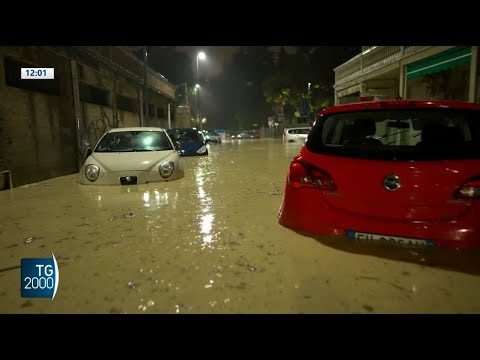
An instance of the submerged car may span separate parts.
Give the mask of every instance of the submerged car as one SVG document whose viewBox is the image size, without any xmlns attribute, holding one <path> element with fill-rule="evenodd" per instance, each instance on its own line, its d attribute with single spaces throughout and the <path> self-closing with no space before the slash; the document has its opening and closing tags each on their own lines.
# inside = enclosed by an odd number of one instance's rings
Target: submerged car
<svg viewBox="0 0 480 360">
<path fill-rule="evenodd" d="M 293 128 L 285 128 L 284 131 L 283 136 L 283 140 L 286 142 L 304 142 L 306 139 L 311 129 L 310 127 L 297 127 Z"/>
<path fill-rule="evenodd" d="M 179 143 L 182 148 L 180 152 L 180 156 L 199 155 L 208 155 L 208 150 L 206 142 L 204 137 L 201 132 L 193 128 L 173 128 L 167 130 L 168 135 L 175 141 Z"/>
<path fill-rule="evenodd" d="M 217 132 L 213 131 L 204 131 L 203 134 L 206 140 L 207 141 L 212 142 L 221 143 L 221 137 Z"/>
<path fill-rule="evenodd" d="M 445 101 L 432 101 L 384 100 L 336 106 L 326 109 L 320 113 L 299 154 L 291 162 L 286 181 L 286 186 L 282 204 L 279 211 L 279 223 L 288 228 L 312 235 L 326 234 L 347 236 L 358 241 L 386 243 L 410 247 L 480 247 L 480 104 Z"/>
<path fill-rule="evenodd" d="M 238 139 L 238 140 L 243 139 L 258 139 L 260 138 L 260 134 L 258 132 L 254 131 L 239 131 L 241 132 L 234 133 L 231 135 L 231 139 L 233 140 Z"/>
<path fill-rule="evenodd" d="M 78 183 L 88 185 L 128 185 L 162 181 L 169 181 L 184 178 L 183 162 L 179 154 L 179 148 L 162 128 L 131 127 L 111 129 L 103 135 L 93 150 L 87 148 L 86 158 L 79 173 Z"/>
</svg>

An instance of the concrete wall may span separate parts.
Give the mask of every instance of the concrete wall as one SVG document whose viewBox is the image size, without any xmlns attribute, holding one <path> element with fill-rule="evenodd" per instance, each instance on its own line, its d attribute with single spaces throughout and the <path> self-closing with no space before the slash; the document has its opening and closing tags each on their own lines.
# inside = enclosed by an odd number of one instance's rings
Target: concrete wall
<svg viewBox="0 0 480 360">
<path fill-rule="evenodd" d="M 84 83 L 109 92 L 110 106 L 102 105 L 81 101 L 81 110 L 84 127 L 84 132 L 83 137 L 86 141 L 92 147 L 96 144 L 102 135 L 109 129 L 119 127 L 140 126 L 140 100 L 139 95 L 140 87 L 125 81 L 115 79 L 114 75 L 105 70 L 102 72 L 80 64 L 79 67 L 79 83 Z M 137 104 L 137 112 L 132 112 L 119 109 L 116 106 L 116 96 L 118 95 L 134 99 Z"/>
<path fill-rule="evenodd" d="M 78 172 L 78 154 L 83 154 L 87 146 L 93 147 L 104 132 L 111 128 L 120 127 L 141 126 L 141 102 L 143 88 L 142 84 L 117 73 L 111 68 L 99 62 L 93 63 L 77 59 L 78 65 L 78 83 L 94 87 L 101 91 L 106 91 L 108 101 L 102 105 L 92 100 L 81 100 L 79 105 L 81 146 L 77 147 L 77 131 L 74 107 L 71 57 L 63 52 L 59 52 L 47 47 L 0 47 L 0 171 L 11 170 L 13 185 L 17 186 Z M 25 83 L 6 85 L 4 58 L 26 63 L 33 67 L 53 67 L 55 71 L 55 83 L 60 88 L 58 96 L 36 90 L 23 88 Z M 161 119 L 155 117 L 147 119 L 144 125 L 167 127 L 167 105 L 168 101 L 162 94 L 149 92 L 148 101 L 156 107 L 164 108 Z M 130 98 L 133 105 L 131 110 L 118 109 L 117 95 Z M 175 106 L 172 102 L 171 108 L 173 119 Z"/>
<path fill-rule="evenodd" d="M 146 120 L 146 126 L 160 127 L 164 128 L 168 128 L 168 100 L 164 98 L 164 97 L 157 93 L 152 93 L 154 94 L 150 94 L 148 100 L 149 104 L 154 104 L 155 108 L 153 113 L 148 115 L 150 116 Z M 173 109 L 173 103 L 170 108 Z M 160 111 L 157 109 L 161 109 Z"/>
<path fill-rule="evenodd" d="M 76 134 L 74 121 L 71 76 L 69 70 L 69 62 L 66 58 L 42 48 L 28 47 L 0 47 L 0 170 L 11 170 L 13 185 L 17 186 L 71 173 L 76 171 Z M 21 61 L 37 67 L 55 67 L 55 77 L 61 80 L 61 95 L 51 95 L 6 85 L 4 62 L 5 57 Z"/>
</svg>

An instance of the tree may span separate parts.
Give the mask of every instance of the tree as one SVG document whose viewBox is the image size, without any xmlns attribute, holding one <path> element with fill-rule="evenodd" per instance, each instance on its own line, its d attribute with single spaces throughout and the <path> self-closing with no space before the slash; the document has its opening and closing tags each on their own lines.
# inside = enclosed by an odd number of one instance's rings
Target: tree
<svg viewBox="0 0 480 360">
<path fill-rule="evenodd" d="M 265 100 L 277 111 L 281 108 L 284 113 L 284 106 L 294 107 L 296 115 L 302 113 L 301 105 L 307 100 L 308 106 L 308 112 L 311 118 L 316 110 L 333 104 L 334 68 L 355 55 L 360 51 L 360 47 L 323 47 L 299 46 L 295 54 L 288 55 L 285 51 L 281 51 L 278 57 L 275 68 L 270 77 L 263 82 Z"/>
</svg>

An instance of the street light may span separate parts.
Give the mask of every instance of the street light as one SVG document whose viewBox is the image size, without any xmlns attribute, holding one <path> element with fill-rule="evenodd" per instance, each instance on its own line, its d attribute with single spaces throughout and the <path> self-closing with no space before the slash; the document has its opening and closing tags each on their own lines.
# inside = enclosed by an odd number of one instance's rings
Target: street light
<svg viewBox="0 0 480 360">
<path fill-rule="evenodd" d="M 202 123 L 200 120 L 200 87 L 199 82 L 200 84 L 199 67 L 199 60 L 203 60 L 207 59 L 205 53 L 201 51 L 197 54 L 196 58 L 197 78 L 197 83 L 196 87 L 197 91 L 197 119 L 200 126 L 200 130 L 202 130 Z"/>
<path fill-rule="evenodd" d="M 141 118 L 141 126 L 145 126 L 148 121 L 149 114 L 148 95 L 148 46 L 144 46 L 143 48 L 144 70 L 144 78 L 143 99 L 143 109 L 142 114 L 143 112 L 143 118 Z"/>
<path fill-rule="evenodd" d="M 307 115 L 309 120 L 312 120 L 310 119 L 311 113 L 311 111 L 313 107 L 312 104 L 312 98 L 311 87 L 312 83 L 310 82 L 308 82 L 308 110 Z"/>
</svg>

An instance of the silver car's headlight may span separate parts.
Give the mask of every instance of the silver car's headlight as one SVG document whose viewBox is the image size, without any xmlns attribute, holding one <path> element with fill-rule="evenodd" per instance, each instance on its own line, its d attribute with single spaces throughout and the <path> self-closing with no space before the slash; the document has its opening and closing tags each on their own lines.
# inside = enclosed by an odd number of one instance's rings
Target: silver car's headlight
<svg viewBox="0 0 480 360">
<path fill-rule="evenodd" d="M 98 166 L 96 165 L 88 164 L 90 165 L 86 165 L 85 170 L 85 175 L 88 180 L 92 182 L 96 181 L 98 178 L 100 170 Z"/>
<path fill-rule="evenodd" d="M 197 154 L 202 154 L 206 152 L 207 150 L 205 145 L 203 145 L 197 152 Z"/>
<path fill-rule="evenodd" d="M 170 161 L 171 162 L 163 162 L 159 167 L 159 172 L 161 177 L 163 178 L 167 178 L 172 175 L 172 174 L 174 170 L 174 162 Z"/>
</svg>

